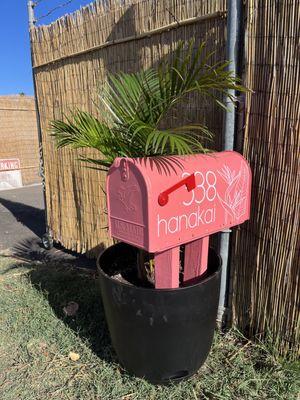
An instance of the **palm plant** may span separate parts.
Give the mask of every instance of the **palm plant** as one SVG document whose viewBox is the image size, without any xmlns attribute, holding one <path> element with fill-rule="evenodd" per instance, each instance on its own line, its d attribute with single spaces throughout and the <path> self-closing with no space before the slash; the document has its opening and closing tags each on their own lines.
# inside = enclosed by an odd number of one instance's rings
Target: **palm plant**
<svg viewBox="0 0 300 400">
<path fill-rule="evenodd" d="M 110 76 L 100 95 L 100 120 L 86 111 L 75 110 L 63 120 L 56 120 L 51 122 L 51 133 L 56 138 L 57 147 L 69 146 L 74 149 L 81 148 L 94 148 L 101 153 L 99 158 L 80 157 L 81 160 L 91 163 L 98 169 L 108 170 L 116 157 L 138 157 L 164 155 L 180 155 L 207 152 L 202 139 L 210 139 L 213 135 L 207 127 L 200 123 L 186 125 L 173 128 L 161 128 L 162 122 L 171 109 L 191 93 L 195 92 L 205 97 L 209 97 L 221 107 L 227 108 L 221 98 L 230 89 L 242 91 L 239 81 L 228 68 L 229 62 L 219 62 L 209 66 L 213 53 L 205 55 L 205 43 L 200 44 L 194 51 L 194 40 L 186 44 L 180 42 L 172 59 L 161 63 L 157 70 L 151 68 L 147 70 L 129 74 L 121 73 Z M 230 100 L 236 100 L 231 95 Z"/>
<path fill-rule="evenodd" d="M 93 148 L 100 152 L 100 158 L 89 158 L 81 156 L 80 160 L 94 164 L 93 168 L 107 171 L 116 157 L 137 157 L 204 153 L 209 150 L 203 144 L 205 140 L 211 139 L 213 135 L 207 127 L 201 123 L 191 124 L 176 127 L 162 128 L 162 122 L 173 107 L 182 101 L 190 94 L 194 92 L 210 98 L 220 106 L 226 109 L 225 103 L 220 99 L 227 94 L 229 89 L 244 91 L 243 87 L 239 85 L 239 81 L 228 68 L 229 62 L 219 62 L 209 66 L 213 53 L 205 55 L 205 43 L 200 44 L 194 51 L 194 40 L 186 44 L 180 42 L 171 61 L 163 61 L 156 70 L 152 68 L 138 73 L 110 75 L 108 81 L 101 92 L 99 110 L 101 120 L 87 112 L 78 110 L 73 111 L 70 116 L 65 116 L 65 120 L 56 120 L 51 122 L 51 132 L 55 139 L 58 148 L 68 146 L 74 149 L 83 148 Z M 140 250 L 138 254 L 138 275 L 141 281 L 153 282 L 153 262 L 144 251 Z M 229 95 L 233 102 L 235 97 Z"/>
</svg>

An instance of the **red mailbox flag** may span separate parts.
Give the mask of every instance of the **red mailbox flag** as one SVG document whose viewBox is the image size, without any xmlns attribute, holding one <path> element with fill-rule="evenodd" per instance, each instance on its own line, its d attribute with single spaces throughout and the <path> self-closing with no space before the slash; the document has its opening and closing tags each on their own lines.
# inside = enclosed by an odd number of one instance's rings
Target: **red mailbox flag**
<svg viewBox="0 0 300 400">
<path fill-rule="evenodd" d="M 116 238 L 155 254 L 156 287 L 178 287 L 179 253 L 179 246 L 185 243 L 185 280 L 189 280 L 202 274 L 206 268 L 209 235 L 242 223 L 250 217 L 250 201 L 251 173 L 248 163 L 239 153 L 228 151 L 206 155 L 152 157 L 135 159 L 117 158 L 108 172 L 107 187 L 109 223 L 110 234 Z"/>
</svg>

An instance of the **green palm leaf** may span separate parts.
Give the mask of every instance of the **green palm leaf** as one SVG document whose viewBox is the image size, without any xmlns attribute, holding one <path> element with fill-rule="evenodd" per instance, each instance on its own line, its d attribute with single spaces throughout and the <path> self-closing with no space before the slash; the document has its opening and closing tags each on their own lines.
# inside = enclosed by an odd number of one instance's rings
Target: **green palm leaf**
<svg viewBox="0 0 300 400">
<path fill-rule="evenodd" d="M 219 62 L 209 66 L 213 53 L 205 54 L 205 44 L 201 44 L 195 49 L 194 40 L 186 44 L 180 42 L 172 59 L 161 63 L 158 70 L 151 69 L 130 74 L 121 73 L 110 76 L 108 81 L 101 91 L 99 108 L 100 120 L 88 113 L 83 111 L 76 110 L 62 120 L 51 121 L 51 134 L 55 137 L 57 147 L 83 148 L 88 147 L 98 150 L 101 154 L 100 158 L 81 157 L 80 160 L 93 164 L 92 168 L 108 168 L 116 157 L 138 157 L 164 155 L 203 153 L 208 151 L 202 143 L 212 138 L 212 134 L 207 127 L 201 124 L 195 124 L 172 128 L 160 129 L 160 123 L 172 107 L 181 101 L 192 92 L 211 98 L 220 107 L 227 108 L 221 97 L 230 89 L 241 91 L 246 91 L 228 69 L 229 62 Z M 230 96 L 231 101 L 235 101 L 234 96 Z"/>
</svg>

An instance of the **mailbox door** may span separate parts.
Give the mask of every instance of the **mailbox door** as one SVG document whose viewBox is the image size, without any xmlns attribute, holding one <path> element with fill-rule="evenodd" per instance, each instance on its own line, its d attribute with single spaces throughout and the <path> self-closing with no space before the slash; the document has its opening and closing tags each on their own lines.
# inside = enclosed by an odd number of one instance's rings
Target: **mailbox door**
<svg viewBox="0 0 300 400">
<path fill-rule="evenodd" d="M 107 183 L 107 196 L 109 229 L 111 236 L 118 239 L 136 246 L 147 249 L 148 245 L 149 232 L 148 227 L 148 193 L 144 178 L 139 169 L 127 159 L 116 159 L 108 174 Z"/>
</svg>

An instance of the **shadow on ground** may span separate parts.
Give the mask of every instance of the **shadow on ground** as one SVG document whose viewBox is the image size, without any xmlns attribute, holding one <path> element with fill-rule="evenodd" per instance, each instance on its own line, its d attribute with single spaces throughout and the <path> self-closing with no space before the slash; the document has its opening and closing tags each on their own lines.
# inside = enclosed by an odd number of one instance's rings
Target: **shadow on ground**
<svg viewBox="0 0 300 400">
<path fill-rule="evenodd" d="M 26 261 L 32 261 L 36 262 L 49 263 L 53 265 L 68 265 L 74 267 L 79 267 L 83 268 L 96 269 L 96 264 L 95 259 L 88 258 L 83 254 L 79 254 L 73 251 L 68 250 L 59 244 L 56 243 L 52 249 L 48 250 L 44 248 L 40 238 L 34 238 L 26 239 L 18 243 L 11 248 L 8 255 L 12 257 Z"/>
<path fill-rule="evenodd" d="M 11 222 L 8 228 L 13 234 L 13 244 L 3 253 L 25 261 L 36 261 L 55 264 L 71 264 L 74 266 L 91 268 L 95 268 L 95 260 L 88 258 L 83 254 L 79 254 L 75 252 L 66 249 L 57 242 L 51 250 L 47 250 L 42 246 L 41 238 L 46 231 L 45 222 L 45 214 L 44 210 L 24 203 L 13 201 L 0 197 L 0 204 L 6 208 L 14 217 L 16 221 L 15 223 Z M 25 234 L 21 227 L 25 227 L 34 234 L 32 235 Z M 98 249 L 99 251 L 103 250 L 103 247 L 99 244 Z M 4 237 L 2 241 L 6 241 Z"/>
<path fill-rule="evenodd" d="M 34 288 L 40 292 L 48 301 L 56 316 L 67 326 L 76 333 L 91 350 L 102 359 L 112 363 L 117 360 L 111 345 L 101 301 L 101 293 L 97 283 L 96 274 L 96 264 L 95 259 L 90 259 L 83 255 L 68 250 L 57 244 L 51 250 L 47 250 L 42 246 L 41 237 L 45 232 L 44 214 L 43 210 L 29 205 L 0 198 L 0 203 L 14 216 L 18 223 L 24 225 L 34 234 L 19 241 L 19 235 L 14 235 L 15 241 L 14 245 L 0 255 L 8 258 L 12 257 L 26 262 L 25 267 L 31 270 L 26 274 Z M 64 308 L 71 301 L 78 303 L 79 308 L 75 316 L 65 315 Z M 3 275 L 11 270 L 20 268 L 20 263 L 14 263 L 2 271 Z M 10 227 L 14 233 L 15 226 Z"/>
<path fill-rule="evenodd" d="M 29 240 L 25 240 L 14 247 L 5 257 L 13 257 L 29 263 L 25 266 L 31 268 L 26 275 L 33 286 L 37 290 L 45 297 L 57 317 L 67 326 L 74 331 L 89 348 L 100 358 L 109 362 L 113 362 L 117 361 L 111 345 L 101 300 L 101 293 L 96 274 L 96 263 L 95 259 L 89 259 L 84 256 L 65 249 L 59 246 L 50 250 L 45 250 L 42 246 L 40 239 L 34 238 Z M 64 308 L 71 302 L 75 302 L 80 306 L 75 316 L 66 315 Z M 6 269 L 2 271 L 3 275 L 11 270 L 20 268 L 20 264 L 14 263 Z"/>
<path fill-rule="evenodd" d="M 0 197 L 0 203 L 15 217 L 17 221 L 24 225 L 33 232 L 36 236 L 41 237 L 45 232 L 45 210 L 35 207 L 19 202 L 13 201 Z"/>
<path fill-rule="evenodd" d="M 45 219 L 44 210 L 22 202 L 10 200 L 0 197 L 0 202 L 15 219 L 8 220 L 8 228 L 12 233 L 12 246 L 1 254 L 2 257 L 11 257 L 28 262 L 24 267 L 31 269 L 26 274 L 34 288 L 40 292 L 48 301 L 56 316 L 68 327 L 75 332 L 88 347 L 102 359 L 113 363 L 116 359 L 110 341 L 101 300 L 101 293 L 97 283 L 96 274 L 96 264 L 95 259 L 90 259 L 83 255 L 68 250 L 57 244 L 49 251 L 44 248 L 41 241 L 41 237 L 45 232 Z M 65 314 L 64 309 L 71 301 L 75 302 L 80 306 L 75 316 L 69 316 Z M 14 263 L 1 273 L 5 273 L 10 270 L 20 268 L 20 263 Z M 22 230 L 22 226 L 27 227 L 27 231 Z M 101 244 L 98 251 L 102 249 Z"/>
<path fill-rule="evenodd" d="M 115 354 L 112 348 L 106 323 L 101 298 L 101 294 L 99 285 L 95 271 L 75 268 L 68 266 L 60 266 L 49 263 L 48 265 L 42 264 L 34 266 L 27 275 L 32 285 L 46 297 L 55 314 L 60 320 L 77 334 L 81 339 L 97 356 L 106 361 L 113 362 L 117 361 Z M 64 308 L 71 302 L 75 302 L 80 306 L 75 316 L 66 315 Z"/>
</svg>

